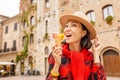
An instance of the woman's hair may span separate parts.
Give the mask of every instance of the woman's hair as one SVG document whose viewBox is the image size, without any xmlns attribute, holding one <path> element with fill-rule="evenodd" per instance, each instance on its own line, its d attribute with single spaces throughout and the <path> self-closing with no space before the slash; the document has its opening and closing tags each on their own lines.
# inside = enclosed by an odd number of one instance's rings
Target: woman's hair
<svg viewBox="0 0 120 80">
<path fill-rule="evenodd" d="M 90 49 L 92 45 L 92 43 L 90 39 L 90 34 L 86 27 L 81 23 L 80 24 L 82 25 L 82 29 L 85 30 L 86 30 L 86 35 L 82 38 L 81 39 L 80 45 L 82 49 L 83 48 Z"/>
</svg>

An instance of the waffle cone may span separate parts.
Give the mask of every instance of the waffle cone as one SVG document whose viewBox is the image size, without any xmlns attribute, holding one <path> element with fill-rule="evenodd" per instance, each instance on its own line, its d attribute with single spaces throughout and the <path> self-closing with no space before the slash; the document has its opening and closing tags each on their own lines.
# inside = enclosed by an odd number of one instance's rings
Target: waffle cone
<svg viewBox="0 0 120 80">
<path fill-rule="evenodd" d="M 56 41 L 57 46 L 61 46 L 61 41 L 62 41 L 60 36 L 57 35 L 55 38 L 55 43 Z"/>
<path fill-rule="evenodd" d="M 61 46 L 61 43 L 64 37 L 64 34 L 56 34 L 55 36 L 54 34 L 54 39 L 57 45 L 57 46 Z"/>
</svg>

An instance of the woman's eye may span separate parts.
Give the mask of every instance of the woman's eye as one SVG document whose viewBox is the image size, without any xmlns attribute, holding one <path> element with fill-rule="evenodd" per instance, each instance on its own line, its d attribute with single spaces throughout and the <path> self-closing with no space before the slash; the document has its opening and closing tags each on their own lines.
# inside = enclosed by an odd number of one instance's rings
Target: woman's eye
<svg viewBox="0 0 120 80">
<path fill-rule="evenodd" d="M 76 27 L 77 25 L 76 24 L 72 24 L 72 26 Z"/>
<path fill-rule="evenodd" d="M 69 26 L 67 25 L 64 27 L 67 28 Z"/>
</svg>

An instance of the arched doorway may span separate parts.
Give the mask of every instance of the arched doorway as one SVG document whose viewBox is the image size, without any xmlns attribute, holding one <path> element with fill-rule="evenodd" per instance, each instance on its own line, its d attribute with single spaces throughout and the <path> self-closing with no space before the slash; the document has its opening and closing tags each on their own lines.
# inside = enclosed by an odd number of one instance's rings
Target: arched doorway
<svg viewBox="0 0 120 80">
<path fill-rule="evenodd" d="M 49 73 L 48 72 L 48 65 L 49 67 L 48 62 L 48 58 L 46 56 L 45 61 L 45 74 Z"/>
<path fill-rule="evenodd" d="M 48 55 L 49 53 L 49 49 L 47 45 L 45 48 L 45 55 Z"/>
<path fill-rule="evenodd" d="M 10 73 L 11 75 L 15 75 L 15 65 L 12 64 L 10 67 Z M 14 63 L 14 60 L 12 60 L 10 61 Z"/>
<path fill-rule="evenodd" d="M 21 75 L 24 75 L 24 60 L 22 59 L 20 63 L 20 67 Z"/>
<path fill-rule="evenodd" d="M 31 56 L 27 59 L 29 59 L 28 62 L 29 60 L 28 66 L 30 69 L 31 72 L 33 69 L 33 57 Z"/>
<path fill-rule="evenodd" d="M 103 57 L 104 65 L 106 73 L 108 76 L 120 76 L 120 70 L 119 67 L 120 69 L 120 64 L 119 53 L 115 52 L 117 51 L 112 50 L 108 50 L 104 52 Z"/>
</svg>

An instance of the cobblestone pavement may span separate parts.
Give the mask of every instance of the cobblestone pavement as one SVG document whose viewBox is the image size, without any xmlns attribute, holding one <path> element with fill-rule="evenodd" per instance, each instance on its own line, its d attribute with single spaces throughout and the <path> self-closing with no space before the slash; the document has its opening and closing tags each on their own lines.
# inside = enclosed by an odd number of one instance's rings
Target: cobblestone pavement
<svg viewBox="0 0 120 80">
<path fill-rule="evenodd" d="M 0 80 L 45 80 L 45 76 L 10 76 L 8 77 L 0 78 Z M 107 80 L 120 80 L 120 77 L 107 77 Z"/>
</svg>

